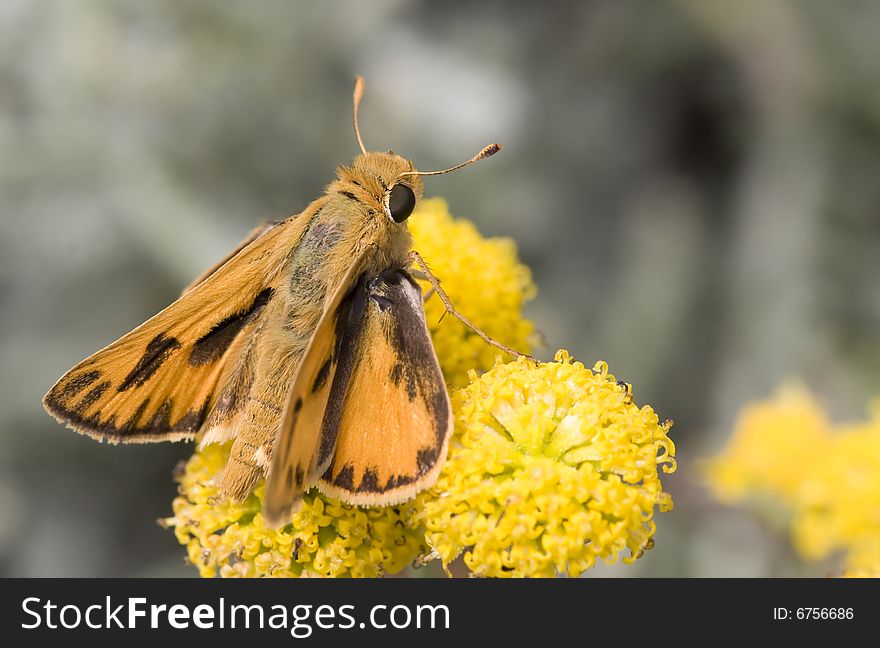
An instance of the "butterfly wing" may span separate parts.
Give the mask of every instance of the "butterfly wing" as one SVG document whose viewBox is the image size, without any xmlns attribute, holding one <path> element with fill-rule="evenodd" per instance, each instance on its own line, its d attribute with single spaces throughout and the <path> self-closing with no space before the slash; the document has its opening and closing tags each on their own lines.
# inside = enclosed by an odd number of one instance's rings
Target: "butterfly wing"
<svg viewBox="0 0 880 648">
<path fill-rule="evenodd" d="M 353 365 L 344 388 L 344 404 L 337 418 L 325 418 L 324 434 L 335 441 L 332 456 L 318 482 L 320 491 L 352 504 L 365 505 L 387 505 L 407 500 L 436 481 L 453 427 L 451 406 L 443 377 L 426 324 L 421 291 L 413 279 L 403 270 L 390 270 L 365 283 L 366 290 L 360 293 L 363 304 L 353 303 L 352 315 L 363 309 L 357 344 L 352 345 L 353 355 L 340 357 L 340 364 Z"/>
<path fill-rule="evenodd" d="M 224 368 L 239 351 L 241 338 L 251 332 L 277 289 L 286 254 L 297 241 L 308 218 L 294 217 L 261 233 L 219 268 L 215 268 L 176 301 L 145 323 L 82 362 L 65 374 L 44 397 L 43 402 L 48 412 L 77 431 L 112 443 L 191 439 L 201 426 L 214 403 L 216 386 Z"/>
<path fill-rule="evenodd" d="M 315 482 L 321 491 L 351 504 L 375 505 L 401 502 L 435 481 L 445 453 L 452 426 L 451 407 L 443 378 L 426 326 L 420 288 L 404 270 L 389 269 L 374 277 L 362 277 L 325 322 L 321 360 L 315 360 L 312 366 L 323 367 L 329 358 L 327 375 L 320 389 L 326 390 L 321 415 L 302 420 L 294 414 L 304 412 L 308 399 L 297 405 L 303 392 L 292 391 L 291 424 L 287 430 L 282 426 L 264 501 L 264 516 L 269 524 L 282 524 L 299 505 L 303 491 Z M 308 444 L 297 446 L 297 434 L 308 438 Z M 299 387 L 317 383 L 315 373 L 311 383 L 297 379 Z"/>
</svg>

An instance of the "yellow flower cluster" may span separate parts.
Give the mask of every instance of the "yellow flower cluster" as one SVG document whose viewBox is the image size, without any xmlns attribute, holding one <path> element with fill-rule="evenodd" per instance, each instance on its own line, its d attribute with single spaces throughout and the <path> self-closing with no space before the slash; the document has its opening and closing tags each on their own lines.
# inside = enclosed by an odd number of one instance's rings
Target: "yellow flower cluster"
<svg viewBox="0 0 880 648">
<path fill-rule="evenodd" d="M 727 447 L 721 455 L 706 464 L 707 474 L 716 497 L 727 504 L 743 500 L 746 496 L 773 497 L 788 505 L 794 505 L 808 468 L 812 471 L 818 447 L 826 441 L 830 424 L 821 407 L 805 389 L 796 385 L 789 385 L 782 388 L 773 400 L 750 405 L 741 412 Z"/>
<path fill-rule="evenodd" d="M 657 466 L 670 473 L 675 470 L 674 445 L 667 435 L 671 422 L 661 424 L 651 407 L 634 405 L 628 386 L 619 384 L 601 361 L 592 372 L 560 350 L 555 362 L 536 365 L 525 359 L 499 365 L 453 395 L 457 429 L 437 485 L 420 495 L 416 514 L 426 523 L 428 544 L 445 566 L 461 554 L 473 575 L 498 577 L 580 575 L 600 558 L 612 564 L 624 548 L 631 551 L 625 562 L 632 562 L 653 545 L 653 508 L 665 511 L 673 508 L 670 496 L 662 490 Z"/>
<path fill-rule="evenodd" d="M 743 411 L 727 448 L 706 464 L 706 474 L 710 486 L 718 498 L 727 503 L 748 502 L 755 506 L 768 499 L 778 501 L 789 514 L 793 545 L 805 559 L 821 559 L 835 552 L 844 552 L 846 575 L 880 575 L 880 408 L 875 408 L 867 422 L 843 425 L 832 424 L 815 400 L 802 386 L 790 386 L 783 389 L 770 401 L 749 406 Z"/>
<path fill-rule="evenodd" d="M 301 510 L 293 515 L 292 524 L 277 530 L 266 528 L 261 513 L 263 485 L 242 503 L 234 503 L 221 498 L 218 485 L 229 454 L 230 444 L 209 446 L 196 452 L 188 461 L 182 475 L 178 476 L 180 495 L 173 502 L 174 516 L 162 521 L 173 528 L 179 542 L 187 547 L 189 560 L 198 567 L 201 577 L 213 577 L 219 572 L 223 577 L 373 577 L 399 572 L 423 551 L 423 531 L 411 525 L 413 503 L 390 507 L 354 507 L 312 492 L 306 494 Z"/>
<path fill-rule="evenodd" d="M 493 339 L 523 353 L 531 353 L 530 339 L 535 329 L 530 321 L 521 316 L 524 303 L 534 297 L 536 291 L 529 268 L 518 261 L 515 243 L 509 238 L 483 238 L 472 223 L 463 219 L 455 219 L 450 215 L 446 201 L 440 198 L 422 199 L 409 222 L 415 249 L 419 252 L 442 283 L 443 288 L 458 311 Z M 454 317 L 444 317 L 445 308 L 440 299 L 433 295 L 425 304 L 426 318 L 443 372 L 449 384 L 458 387 L 468 384 L 469 370 L 485 371 L 492 367 L 498 350 L 488 345 Z M 423 292 L 430 290 L 430 283 L 422 281 Z"/>
<path fill-rule="evenodd" d="M 197 449 L 179 476 L 179 494 L 167 521 L 203 576 L 376 576 L 399 571 L 421 555 L 421 562 L 439 557 L 445 566 L 462 552 L 474 576 L 539 576 L 582 573 L 600 558 L 612 563 L 623 549 L 631 550 L 626 562 L 634 560 L 653 544 L 655 506 L 665 512 L 673 503 L 660 486 L 658 466 L 671 473 L 675 466 L 673 443 L 651 407 L 636 407 L 627 385 L 619 384 L 600 362 L 592 373 L 560 351 L 555 362 L 536 365 L 524 359 L 492 368 L 498 352 L 449 316 L 440 323 L 445 308 L 437 297 L 427 301 L 426 310 L 433 341 L 449 386 L 471 384 L 452 393 L 456 430 L 438 484 L 412 501 L 393 507 L 352 507 L 311 490 L 289 525 L 275 531 L 264 526 L 261 513 L 263 485 L 241 504 L 223 500 L 218 484 L 230 450 L 228 444 Z M 444 200 L 424 200 L 411 221 L 416 247 L 430 264 L 458 309 L 493 338 L 526 352 L 533 325 L 521 316 L 522 305 L 535 294 L 528 269 L 518 262 L 512 240 L 482 238 L 470 222 L 452 219 Z"/>
</svg>

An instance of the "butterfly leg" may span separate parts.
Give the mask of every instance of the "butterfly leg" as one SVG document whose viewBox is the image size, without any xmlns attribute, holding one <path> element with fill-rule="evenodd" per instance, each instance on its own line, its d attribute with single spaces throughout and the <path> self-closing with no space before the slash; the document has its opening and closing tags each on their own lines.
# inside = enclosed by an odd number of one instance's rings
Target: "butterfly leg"
<svg viewBox="0 0 880 648">
<path fill-rule="evenodd" d="M 427 264 L 417 251 L 409 251 L 407 259 L 407 266 L 414 262 L 422 271 L 413 274 L 414 277 L 427 279 L 431 284 L 432 291 L 436 293 L 443 303 L 447 313 L 455 317 L 487 343 L 511 355 L 526 358 L 534 362 L 538 361 L 530 355 L 515 350 L 493 339 L 456 310 L 448 296 L 440 285 L 439 279 L 432 274 Z"/>
<path fill-rule="evenodd" d="M 413 278 L 421 280 L 430 280 L 429 275 L 421 271 L 416 271 L 414 270 L 409 273 Z M 423 295 L 422 299 L 423 303 L 427 303 L 431 296 L 433 296 L 436 290 L 432 287 Z"/>
</svg>

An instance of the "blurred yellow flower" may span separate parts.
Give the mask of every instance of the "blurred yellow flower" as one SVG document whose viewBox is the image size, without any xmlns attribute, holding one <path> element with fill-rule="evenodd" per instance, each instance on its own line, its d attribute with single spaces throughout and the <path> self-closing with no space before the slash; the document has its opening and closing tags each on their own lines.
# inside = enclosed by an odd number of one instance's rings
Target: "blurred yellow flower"
<svg viewBox="0 0 880 648">
<path fill-rule="evenodd" d="M 806 469 L 815 467 L 814 460 L 827 440 L 830 424 L 820 406 L 802 385 L 792 384 L 783 387 L 771 401 L 751 404 L 744 408 L 739 417 L 729 443 L 720 455 L 704 463 L 706 477 L 717 498 L 728 503 L 740 501 L 746 497 L 772 496 L 789 505 L 796 500 L 804 479 Z"/>
<path fill-rule="evenodd" d="M 173 502 L 174 516 L 162 522 L 172 527 L 179 542 L 187 547 L 188 557 L 204 578 L 219 574 L 225 577 L 307 577 L 373 577 L 401 571 L 423 550 L 423 531 L 411 525 L 413 502 L 391 507 L 354 507 L 320 495 L 314 489 L 305 495 L 302 509 L 293 515 L 292 524 L 277 530 L 267 528 L 263 523 L 261 512 L 263 489 L 261 484 L 245 502 L 235 504 L 222 498 L 219 491 L 219 481 L 229 454 L 229 444 L 208 446 L 196 452 L 188 461 L 182 475 L 178 477 L 180 494 Z"/>
<path fill-rule="evenodd" d="M 415 249 L 422 255 L 457 309 L 493 339 L 523 353 L 531 353 L 530 339 L 534 330 L 532 323 L 522 317 L 522 307 L 536 292 L 528 267 L 518 262 L 515 243 L 509 238 L 483 238 L 471 221 L 452 218 L 446 201 L 440 198 L 423 199 L 409 221 Z M 491 368 L 498 350 L 485 342 L 453 317 L 444 317 L 445 309 L 439 298 L 432 296 L 425 304 L 427 321 L 444 375 L 449 385 L 460 386 L 468 385 L 468 372 L 473 369 L 481 372 Z M 430 290 L 430 283 L 422 281 L 423 292 Z"/>
<path fill-rule="evenodd" d="M 857 543 L 845 554 L 845 569 L 843 575 L 845 577 L 880 578 L 880 534 L 876 534 L 876 528 L 874 534 L 870 537 L 863 538 L 861 542 Z"/>
<path fill-rule="evenodd" d="M 763 497 L 775 498 L 788 513 L 793 545 L 804 559 L 818 560 L 837 552 L 844 553 L 845 575 L 880 575 L 880 407 L 875 407 L 869 420 L 863 423 L 840 425 L 831 423 L 811 395 L 801 385 L 782 388 L 771 401 L 747 406 L 741 415 L 727 448 L 705 465 L 708 484 L 718 498 L 727 503 L 747 502 L 755 508 Z"/>
<path fill-rule="evenodd" d="M 793 522 L 793 532 L 795 545 L 801 554 L 808 558 L 822 558 L 836 551 L 847 551 L 847 565 L 855 569 L 873 568 L 880 571 L 880 472 L 880 412 L 875 411 L 870 420 L 864 423 L 839 426 L 824 447 L 821 460 L 815 462 L 804 478 Z"/>
<path fill-rule="evenodd" d="M 417 514 L 427 525 L 427 542 L 445 566 L 461 554 L 474 576 L 535 576 L 578 575 L 593 566 L 598 557 L 613 563 L 624 548 L 631 551 L 625 562 L 632 562 L 653 545 L 653 507 L 665 512 L 673 507 L 671 497 L 661 489 L 658 466 L 668 473 L 675 470 L 675 447 L 667 435 L 671 422 L 661 424 L 651 407 L 634 405 L 628 386 L 619 384 L 601 361 L 592 372 L 560 350 L 554 362 L 537 365 L 523 358 L 496 366 L 453 395 L 457 429 L 437 485 L 418 496 Z"/>
</svg>

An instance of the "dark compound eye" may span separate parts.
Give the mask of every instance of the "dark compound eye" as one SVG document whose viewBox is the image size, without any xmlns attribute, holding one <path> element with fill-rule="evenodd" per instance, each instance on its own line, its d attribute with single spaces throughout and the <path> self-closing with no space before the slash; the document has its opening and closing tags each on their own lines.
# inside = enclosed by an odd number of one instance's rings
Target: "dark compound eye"
<svg viewBox="0 0 880 648">
<path fill-rule="evenodd" d="M 397 223 L 401 223 L 407 219 L 413 212 L 416 202 L 415 194 L 411 188 L 404 184 L 396 184 L 391 190 L 389 197 L 388 204 L 389 212 L 392 219 Z"/>
</svg>

